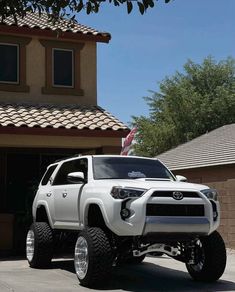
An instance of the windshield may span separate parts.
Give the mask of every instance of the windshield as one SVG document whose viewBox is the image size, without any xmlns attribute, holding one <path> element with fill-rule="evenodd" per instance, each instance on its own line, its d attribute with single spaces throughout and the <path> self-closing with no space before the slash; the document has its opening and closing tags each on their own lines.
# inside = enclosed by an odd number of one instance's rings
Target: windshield
<svg viewBox="0 0 235 292">
<path fill-rule="evenodd" d="M 141 158 L 134 158 L 112 157 L 93 157 L 93 161 L 94 179 L 128 179 L 149 178 L 166 179 L 170 180 L 174 180 L 174 178 L 168 170 L 162 163 L 157 160 L 153 160 Z"/>
</svg>

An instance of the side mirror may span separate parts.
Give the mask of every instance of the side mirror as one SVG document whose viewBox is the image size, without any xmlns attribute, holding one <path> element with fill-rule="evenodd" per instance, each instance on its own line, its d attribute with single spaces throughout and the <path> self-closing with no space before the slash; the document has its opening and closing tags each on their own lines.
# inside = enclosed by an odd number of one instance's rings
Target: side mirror
<svg viewBox="0 0 235 292">
<path fill-rule="evenodd" d="M 177 181 L 182 182 L 187 182 L 187 178 L 181 175 L 176 175 L 176 177 Z"/>
<path fill-rule="evenodd" d="M 80 184 L 85 182 L 84 173 L 82 172 L 71 172 L 73 173 L 69 173 L 67 176 L 67 180 L 69 183 L 76 184 Z"/>
</svg>

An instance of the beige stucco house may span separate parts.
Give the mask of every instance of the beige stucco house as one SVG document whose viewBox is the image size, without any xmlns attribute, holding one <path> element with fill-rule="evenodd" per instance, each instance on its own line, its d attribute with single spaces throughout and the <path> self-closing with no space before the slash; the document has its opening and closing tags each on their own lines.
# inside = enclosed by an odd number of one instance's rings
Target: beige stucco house
<svg viewBox="0 0 235 292">
<path fill-rule="evenodd" d="M 69 25 L 66 20 L 55 24 L 49 23 L 46 15 L 29 14 L 23 19 L 18 19 L 17 25 L 12 18 L 7 18 L 0 25 L 0 251 L 23 249 L 24 242 L 23 233 L 27 229 L 30 219 L 30 206 L 32 202 L 35 187 L 48 164 L 63 157 L 78 154 L 119 154 L 121 147 L 121 139 L 127 135 L 129 130 L 126 126 L 97 104 L 97 42 L 108 43 L 111 38 L 110 34 L 101 32 L 80 24 Z"/>
</svg>

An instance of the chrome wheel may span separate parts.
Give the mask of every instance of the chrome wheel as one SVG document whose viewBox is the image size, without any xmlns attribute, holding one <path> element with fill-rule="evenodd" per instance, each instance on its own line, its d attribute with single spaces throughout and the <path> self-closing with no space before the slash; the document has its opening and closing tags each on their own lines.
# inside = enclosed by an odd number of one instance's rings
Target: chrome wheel
<svg viewBox="0 0 235 292">
<path fill-rule="evenodd" d="M 28 261 L 31 262 L 33 258 L 34 254 L 34 249 L 35 239 L 34 232 L 31 230 L 29 230 L 27 235 L 26 244 L 26 256 Z"/>
<path fill-rule="evenodd" d="M 75 247 L 75 258 L 74 256 L 75 270 L 77 275 L 79 279 L 84 279 L 87 273 L 89 261 L 88 254 L 88 244 L 85 238 L 81 236 L 79 237 L 78 238 Z"/>
</svg>

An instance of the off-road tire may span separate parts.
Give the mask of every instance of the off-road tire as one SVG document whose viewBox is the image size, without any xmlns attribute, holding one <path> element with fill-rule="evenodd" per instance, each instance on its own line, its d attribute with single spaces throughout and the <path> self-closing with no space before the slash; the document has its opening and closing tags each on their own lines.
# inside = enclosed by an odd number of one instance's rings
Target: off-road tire
<svg viewBox="0 0 235 292">
<path fill-rule="evenodd" d="M 35 268 L 44 268 L 49 266 L 51 262 L 51 260 L 53 256 L 53 234 L 51 229 L 47 222 L 36 222 L 31 225 L 29 232 L 32 231 L 34 235 L 34 250 L 33 255 L 31 260 L 27 257 L 30 267 Z M 26 255 L 27 255 L 27 251 L 26 250 Z M 27 245 L 26 243 L 26 247 L 27 249 Z"/>
<path fill-rule="evenodd" d="M 112 249 L 109 242 L 108 238 L 103 230 L 99 228 L 95 227 L 91 227 L 83 230 L 79 234 L 75 247 L 75 253 L 74 262 L 76 273 L 81 285 L 88 287 L 95 287 L 100 285 L 104 279 L 107 279 L 112 267 L 113 260 L 113 256 Z M 80 240 L 85 240 L 87 247 L 87 270 L 82 277 L 79 275 L 77 262 L 79 261 L 76 255 L 80 252 L 77 244 Z"/>
<path fill-rule="evenodd" d="M 212 282 L 218 280 L 222 275 L 225 269 L 226 265 L 226 250 L 224 242 L 222 238 L 218 232 L 214 231 L 210 236 L 204 237 L 200 239 L 202 252 L 204 258 L 199 269 L 196 268 L 200 266 L 190 264 L 186 264 L 187 269 L 192 278 L 197 281 Z"/>
</svg>

